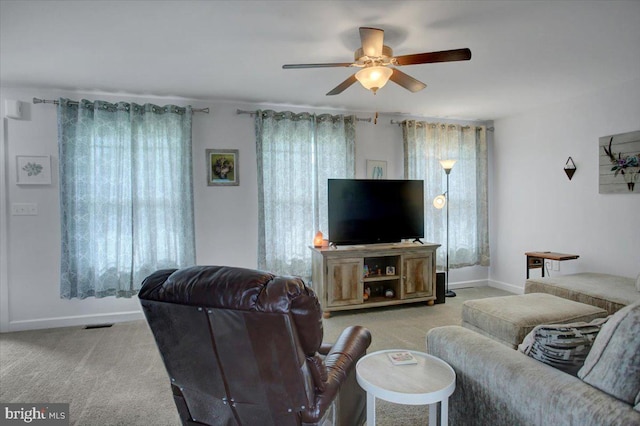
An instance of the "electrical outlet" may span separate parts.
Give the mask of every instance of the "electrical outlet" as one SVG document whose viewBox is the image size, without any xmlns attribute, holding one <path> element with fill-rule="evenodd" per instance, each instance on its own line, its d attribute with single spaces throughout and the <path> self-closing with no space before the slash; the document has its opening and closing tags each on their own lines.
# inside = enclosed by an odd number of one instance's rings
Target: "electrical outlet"
<svg viewBox="0 0 640 426">
<path fill-rule="evenodd" d="M 35 203 L 12 203 L 11 208 L 12 215 L 16 216 L 23 215 L 38 215 L 38 205 Z"/>
</svg>

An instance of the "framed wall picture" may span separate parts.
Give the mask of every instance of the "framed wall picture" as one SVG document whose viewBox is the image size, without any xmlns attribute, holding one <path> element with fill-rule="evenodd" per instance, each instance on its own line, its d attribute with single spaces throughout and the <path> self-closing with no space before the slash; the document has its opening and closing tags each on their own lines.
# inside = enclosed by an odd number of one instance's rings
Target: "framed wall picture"
<svg viewBox="0 0 640 426">
<path fill-rule="evenodd" d="M 239 185 L 239 151 L 236 149 L 206 149 L 207 173 L 207 184 L 210 186 L 235 186 Z"/>
<path fill-rule="evenodd" d="M 640 130 L 626 133 L 604 136 L 599 138 L 599 193 L 640 194 Z"/>
<path fill-rule="evenodd" d="M 367 179 L 387 179 L 387 162 L 379 160 L 367 160 Z"/>
<path fill-rule="evenodd" d="M 16 156 L 17 174 L 17 184 L 22 185 L 46 185 L 51 184 L 51 157 L 47 155 L 43 156 L 28 156 L 21 155 Z"/>
</svg>

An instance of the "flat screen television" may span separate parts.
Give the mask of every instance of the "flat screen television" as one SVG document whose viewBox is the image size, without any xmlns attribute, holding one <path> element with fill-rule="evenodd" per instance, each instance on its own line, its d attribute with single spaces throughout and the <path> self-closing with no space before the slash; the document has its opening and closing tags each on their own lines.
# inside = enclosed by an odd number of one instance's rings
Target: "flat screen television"
<svg viewBox="0 0 640 426">
<path fill-rule="evenodd" d="M 397 242 L 403 239 L 418 239 L 424 237 L 424 199 L 423 180 L 386 180 L 328 179 L 328 239 L 332 244 L 339 245 L 382 243 Z"/>
</svg>

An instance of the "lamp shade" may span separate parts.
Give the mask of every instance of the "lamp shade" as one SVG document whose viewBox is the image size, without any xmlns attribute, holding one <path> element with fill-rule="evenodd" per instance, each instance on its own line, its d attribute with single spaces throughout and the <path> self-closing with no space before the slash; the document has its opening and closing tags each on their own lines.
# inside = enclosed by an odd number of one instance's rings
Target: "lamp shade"
<svg viewBox="0 0 640 426">
<path fill-rule="evenodd" d="M 434 198 L 433 203 L 434 207 L 438 209 L 443 209 L 446 204 L 446 196 L 443 194 L 441 194 Z"/>
<path fill-rule="evenodd" d="M 453 167 L 457 160 L 440 160 L 440 163 L 445 171 L 450 171 Z"/>
<path fill-rule="evenodd" d="M 393 70 L 389 68 L 381 66 L 374 66 L 368 67 L 362 69 L 355 74 L 356 79 L 367 89 L 375 93 L 387 83 L 393 72 Z"/>
</svg>

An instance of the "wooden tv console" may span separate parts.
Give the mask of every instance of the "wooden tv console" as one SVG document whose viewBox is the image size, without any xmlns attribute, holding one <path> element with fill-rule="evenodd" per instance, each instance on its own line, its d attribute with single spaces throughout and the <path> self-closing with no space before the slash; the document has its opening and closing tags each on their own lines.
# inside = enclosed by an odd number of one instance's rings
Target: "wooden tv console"
<svg viewBox="0 0 640 426">
<path fill-rule="evenodd" d="M 436 298 L 435 286 L 436 282 L 436 251 L 440 244 L 423 243 L 407 243 L 377 244 L 344 246 L 325 248 L 310 247 L 312 251 L 312 285 L 321 303 L 326 318 L 333 311 L 368 308 L 418 302 L 426 302 L 431 306 Z M 393 295 L 387 294 L 390 289 Z"/>
</svg>

